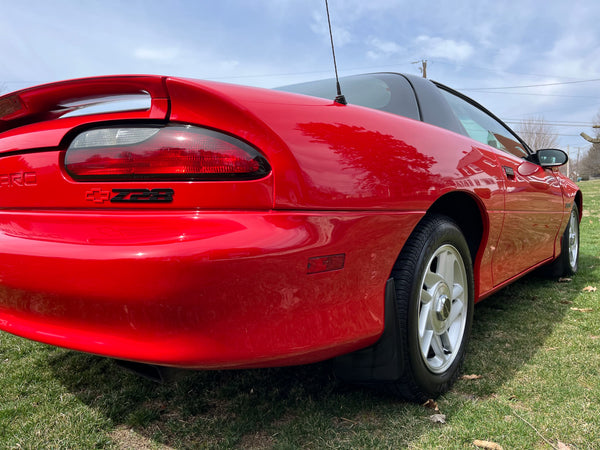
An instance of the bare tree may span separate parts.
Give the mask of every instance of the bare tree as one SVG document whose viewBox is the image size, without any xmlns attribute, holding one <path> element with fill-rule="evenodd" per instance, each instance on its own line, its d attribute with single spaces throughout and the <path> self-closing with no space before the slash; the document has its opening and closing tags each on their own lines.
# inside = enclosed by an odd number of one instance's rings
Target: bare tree
<svg viewBox="0 0 600 450">
<path fill-rule="evenodd" d="M 554 128 L 550 125 L 546 123 L 542 116 L 525 119 L 518 125 L 518 133 L 533 150 L 548 148 L 556 148 L 558 145 L 558 136 Z"/>
</svg>

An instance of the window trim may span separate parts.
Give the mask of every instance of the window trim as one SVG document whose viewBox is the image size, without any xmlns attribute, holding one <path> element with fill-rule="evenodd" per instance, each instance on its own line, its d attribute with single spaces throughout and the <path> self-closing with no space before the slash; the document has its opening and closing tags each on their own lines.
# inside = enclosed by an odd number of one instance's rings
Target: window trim
<svg viewBox="0 0 600 450">
<path fill-rule="evenodd" d="M 499 118 L 486 108 L 474 100 L 459 92 L 442 84 L 432 80 L 435 86 L 452 94 L 467 102 L 472 106 L 480 110 L 502 125 L 505 129 L 509 131 L 514 138 L 521 144 L 528 155 L 523 157 L 523 159 L 527 159 L 531 155 L 536 153 L 525 143 L 523 139 L 519 136 Z M 465 136 L 471 138 L 463 127 L 464 133 Z M 456 114 L 450 105 L 452 112 L 456 118 Z M 445 99 L 443 100 L 447 102 L 449 102 Z M 460 121 L 457 116 L 457 120 Z"/>
</svg>

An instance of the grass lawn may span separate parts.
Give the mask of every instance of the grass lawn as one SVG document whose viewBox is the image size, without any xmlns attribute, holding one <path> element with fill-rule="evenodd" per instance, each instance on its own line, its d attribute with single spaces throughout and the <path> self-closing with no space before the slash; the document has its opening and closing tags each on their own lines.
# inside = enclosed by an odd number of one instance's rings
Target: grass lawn
<svg viewBox="0 0 600 450">
<path fill-rule="evenodd" d="M 446 416 L 446 423 L 433 423 L 429 418 L 436 412 L 424 406 L 409 404 L 357 387 L 342 384 L 333 378 L 328 363 L 292 368 L 192 373 L 176 381 L 161 386 L 121 370 L 110 360 L 38 344 L 0 332 L 0 448 L 272 448 L 476 448 L 474 440 L 492 441 L 505 449 L 528 448 L 600 448 L 600 181 L 581 182 L 584 195 L 580 271 L 571 281 L 558 282 L 529 275 L 476 306 L 472 337 L 463 373 L 478 376 L 459 380 L 451 392 L 437 400 L 440 412 Z M 598 292 L 586 292 L 586 286 L 598 287 Z"/>
</svg>

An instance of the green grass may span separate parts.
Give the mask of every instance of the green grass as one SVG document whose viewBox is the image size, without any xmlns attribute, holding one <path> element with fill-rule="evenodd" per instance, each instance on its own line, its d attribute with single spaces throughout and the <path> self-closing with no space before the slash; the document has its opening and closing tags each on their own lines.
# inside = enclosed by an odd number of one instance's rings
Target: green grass
<svg viewBox="0 0 600 450">
<path fill-rule="evenodd" d="M 600 448 L 600 291 L 584 292 L 586 286 L 600 287 L 600 181 L 581 182 L 584 195 L 580 271 L 570 282 L 560 283 L 530 275 L 476 306 L 472 338 L 463 373 L 482 376 L 474 380 L 459 380 L 451 392 L 437 400 L 440 410 L 446 417 L 446 424 L 434 424 L 428 419 L 433 410 L 389 398 L 369 390 L 340 383 L 333 378 L 328 363 L 299 367 L 241 371 L 197 372 L 161 386 L 121 370 L 110 360 L 42 345 L 4 333 L 0 333 L 0 448 L 285 448 L 474 448 L 474 439 L 496 442 L 504 448 L 551 448 L 563 443 L 573 448 Z"/>
</svg>

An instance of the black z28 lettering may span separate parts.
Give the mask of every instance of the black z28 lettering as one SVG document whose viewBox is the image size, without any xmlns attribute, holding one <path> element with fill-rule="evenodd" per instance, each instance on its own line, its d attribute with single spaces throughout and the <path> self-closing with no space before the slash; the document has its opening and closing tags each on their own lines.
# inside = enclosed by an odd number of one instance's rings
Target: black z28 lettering
<svg viewBox="0 0 600 450">
<path fill-rule="evenodd" d="M 118 194 L 110 199 L 110 203 L 166 203 L 173 202 L 174 190 L 169 188 L 161 188 L 157 189 L 113 189 L 112 192 Z"/>
</svg>

